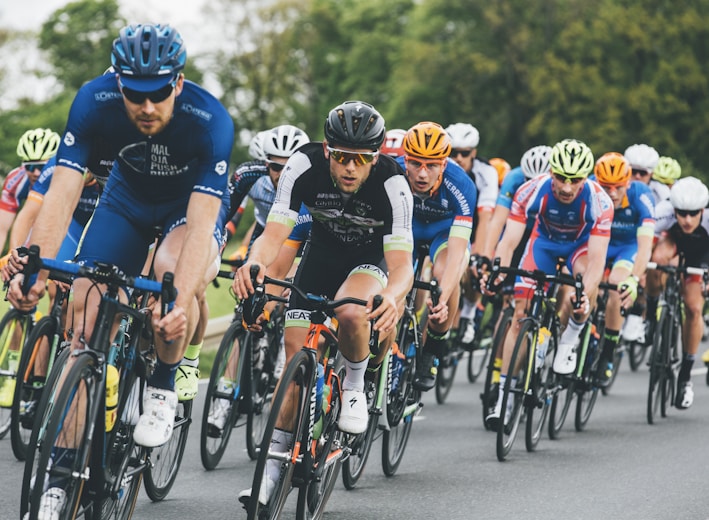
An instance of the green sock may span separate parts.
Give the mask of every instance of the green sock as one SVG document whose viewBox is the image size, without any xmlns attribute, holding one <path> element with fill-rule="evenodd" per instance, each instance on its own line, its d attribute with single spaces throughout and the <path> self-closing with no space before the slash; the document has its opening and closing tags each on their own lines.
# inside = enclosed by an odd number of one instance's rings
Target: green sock
<svg viewBox="0 0 709 520">
<path fill-rule="evenodd" d="M 194 345 L 191 344 L 187 347 L 182 364 L 197 367 L 198 365 L 200 352 L 203 345 L 203 341 L 198 344 Z"/>
</svg>

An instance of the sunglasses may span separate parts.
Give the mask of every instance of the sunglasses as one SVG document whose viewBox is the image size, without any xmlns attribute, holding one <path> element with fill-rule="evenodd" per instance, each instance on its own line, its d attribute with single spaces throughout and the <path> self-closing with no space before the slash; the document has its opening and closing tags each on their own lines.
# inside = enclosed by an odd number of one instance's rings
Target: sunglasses
<svg viewBox="0 0 709 520">
<path fill-rule="evenodd" d="M 275 172 L 279 172 L 283 170 L 285 166 L 286 165 L 275 161 L 266 161 L 268 168 L 269 168 Z"/>
<path fill-rule="evenodd" d="M 414 159 L 407 156 L 406 159 L 406 163 L 410 166 L 415 169 L 420 169 L 424 167 L 429 170 L 441 168 L 443 165 L 443 160 L 430 160 Z"/>
<path fill-rule="evenodd" d="M 632 168 L 632 174 L 634 175 L 638 175 L 642 177 L 644 177 L 650 174 L 651 173 L 646 170 L 642 169 Z"/>
<path fill-rule="evenodd" d="M 379 153 L 378 151 L 368 152 L 352 152 L 329 147 L 327 147 L 330 157 L 340 164 L 347 165 L 350 161 L 354 161 L 355 165 L 360 166 L 371 163 L 376 158 Z"/>
<path fill-rule="evenodd" d="M 26 171 L 31 172 L 33 172 L 37 170 L 42 170 L 46 163 L 44 162 L 25 162 L 27 163 L 23 163 L 23 167 Z"/>
<path fill-rule="evenodd" d="M 141 105 L 148 99 L 155 104 L 159 103 L 167 99 L 172 93 L 176 85 L 175 81 L 172 82 L 157 90 L 149 92 L 145 92 L 137 91 L 121 85 L 121 90 L 125 98 L 133 104 Z"/>
<path fill-rule="evenodd" d="M 585 181 L 585 177 L 568 177 L 562 174 L 554 173 L 553 174 L 554 178 L 559 182 L 564 183 L 570 183 L 573 185 L 575 185 Z"/>
<path fill-rule="evenodd" d="M 450 157 L 454 158 L 460 155 L 464 158 L 466 158 L 470 156 L 472 152 L 472 150 L 468 150 L 452 149 L 450 155 Z"/>
<path fill-rule="evenodd" d="M 702 210 L 685 210 L 675 209 L 675 212 L 677 216 L 685 217 L 689 216 L 694 217 L 698 215 L 701 211 Z"/>
</svg>

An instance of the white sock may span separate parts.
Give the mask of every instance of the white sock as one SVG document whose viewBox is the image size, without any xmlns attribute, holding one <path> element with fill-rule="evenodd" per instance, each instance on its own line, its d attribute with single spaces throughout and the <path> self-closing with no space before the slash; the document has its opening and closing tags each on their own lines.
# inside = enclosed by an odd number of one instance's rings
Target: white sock
<svg viewBox="0 0 709 520">
<path fill-rule="evenodd" d="M 463 297 L 462 300 L 463 302 L 460 311 L 460 317 L 472 320 L 474 319 L 476 306 L 473 302 L 469 301 L 467 298 Z"/>
<path fill-rule="evenodd" d="M 274 429 L 273 436 L 271 440 L 271 449 L 274 451 L 278 451 L 283 452 L 287 451 L 289 445 L 292 437 L 292 432 L 290 432 L 278 429 Z M 281 462 L 276 459 L 268 459 L 266 463 L 266 476 L 275 483 L 279 480 L 281 466 Z"/>
<path fill-rule="evenodd" d="M 562 335 L 560 340 L 560 344 L 577 343 L 581 332 L 586 322 L 579 323 L 572 319 L 569 319 L 568 324 Z"/>
<path fill-rule="evenodd" d="M 369 355 L 363 360 L 356 363 L 345 358 L 345 364 L 346 370 L 345 377 L 342 383 L 342 387 L 343 391 L 352 390 L 361 392 L 364 391 L 364 376 L 369 360 Z"/>
</svg>

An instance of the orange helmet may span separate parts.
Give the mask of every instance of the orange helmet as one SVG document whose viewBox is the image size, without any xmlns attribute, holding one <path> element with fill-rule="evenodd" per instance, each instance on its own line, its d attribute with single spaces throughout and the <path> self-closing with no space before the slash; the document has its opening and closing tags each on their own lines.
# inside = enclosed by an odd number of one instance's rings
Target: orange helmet
<svg viewBox="0 0 709 520">
<path fill-rule="evenodd" d="M 631 178 L 632 172 L 630 165 L 624 156 L 617 152 L 608 152 L 601 156 L 597 161 L 594 168 L 596 179 L 600 184 L 613 185 L 624 185 L 628 183 Z"/>
<path fill-rule="evenodd" d="M 400 129 L 394 129 L 386 131 L 384 142 L 380 150 L 381 154 L 389 155 L 394 157 L 398 157 L 404 155 L 403 141 L 406 134 L 406 130 Z"/>
<path fill-rule="evenodd" d="M 497 169 L 498 177 L 498 187 L 501 185 L 503 180 L 507 174 L 511 169 L 510 164 L 505 160 L 501 158 L 490 158 L 489 163 Z"/>
<path fill-rule="evenodd" d="M 420 122 L 409 129 L 405 135 L 403 145 L 405 154 L 425 159 L 444 159 L 449 156 L 452 148 L 450 138 L 444 128 L 438 124 L 433 122 Z"/>
</svg>

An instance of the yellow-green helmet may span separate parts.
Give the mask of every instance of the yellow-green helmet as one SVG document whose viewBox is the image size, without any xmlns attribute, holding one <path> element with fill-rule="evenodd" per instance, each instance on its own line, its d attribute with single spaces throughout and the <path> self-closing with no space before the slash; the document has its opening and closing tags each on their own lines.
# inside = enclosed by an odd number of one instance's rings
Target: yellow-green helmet
<svg viewBox="0 0 709 520">
<path fill-rule="evenodd" d="M 558 174 L 570 179 L 577 178 L 586 178 L 593 171 L 594 163 L 593 155 L 589 147 L 584 143 L 575 139 L 565 139 L 553 145 L 549 160 L 552 173 Z"/>
<path fill-rule="evenodd" d="M 681 167 L 677 160 L 666 156 L 664 156 L 659 158 L 656 166 L 652 173 L 652 178 L 664 184 L 671 186 L 681 177 Z"/>
<path fill-rule="evenodd" d="M 37 128 L 35 129 L 26 131 L 21 137 L 17 146 L 17 155 L 21 158 L 23 162 L 45 162 L 55 155 L 58 149 L 60 141 L 60 135 L 47 128 Z"/>
</svg>

